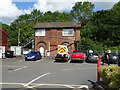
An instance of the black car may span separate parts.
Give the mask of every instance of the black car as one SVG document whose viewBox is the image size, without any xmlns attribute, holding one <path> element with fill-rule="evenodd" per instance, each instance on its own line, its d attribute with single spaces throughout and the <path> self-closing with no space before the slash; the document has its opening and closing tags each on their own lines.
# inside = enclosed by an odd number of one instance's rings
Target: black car
<svg viewBox="0 0 120 90">
<path fill-rule="evenodd" d="M 99 55 L 96 53 L 88 53 L 86 56 L 85 62 L 93 62 L 97 63 L 98 58 L 99 60 Z"/>
<path fill-rule="evenodd" d="M 118 58 L 118 66 L 120 66 L 120 52 L 118 55 L 119 60 Z"/>
<path fill-rule="evenodd" d="M 68 61 L 69 59 L 69 54 L 60 54 L 58 53 L 55 57 L 55 61 Z"/>
<path fill-rule="evenodd" d="M 119 59 L 117 54 L 115 53 L 108 53 L 108 58 L 107 60 L 105 55 L 103 55 L 102 60 L 103 63 L 109 63 L 107 62 L 112 63 L 118 63 L 118 59 Z"/>
</svg>

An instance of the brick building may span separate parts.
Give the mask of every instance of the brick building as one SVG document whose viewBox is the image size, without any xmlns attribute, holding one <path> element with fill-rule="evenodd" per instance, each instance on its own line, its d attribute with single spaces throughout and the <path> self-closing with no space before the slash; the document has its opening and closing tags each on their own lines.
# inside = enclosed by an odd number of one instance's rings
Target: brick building
<svg viewBox="0 0 120 90">
<path fill-rule="evenodd" d="M 81 25 L 73 22 L 53 22 L 45 23 L 39 22 L 41 23 L 37 23 L 34 27 L 35 31 L 35 36 L 34 38 L 35 44 L 34 48 L 42 53 L 42 55 L 45 55 L 45 52 L 48 52 L 48 55 L 53 56 L 57 53 L 57 46 L 60 45 L 64 45 L 64 44 L 68 46 L 69 52 L 71 52 L 76 49 L 77 44 L 80 40 L 80 31 Z"/>
<path fill-rule="evenodd" d="M 8 49 L 8 39 L 9 35 L 3 30 L 0 28 L 0 46 L 5 46 L 5 49 Z"/>
</svg>

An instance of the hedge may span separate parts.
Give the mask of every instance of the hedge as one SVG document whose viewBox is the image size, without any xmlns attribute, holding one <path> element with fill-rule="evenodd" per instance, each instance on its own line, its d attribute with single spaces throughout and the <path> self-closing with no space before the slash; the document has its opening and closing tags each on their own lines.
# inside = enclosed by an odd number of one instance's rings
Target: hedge
<svg viewBox="0 0 120 90">
<path fill-rule="evenodd" d="M 100 68 L 100 76 L 102 80 L 102 82 L 103 80 L 105 84 L 106 83 L 110 89 L 113 89 L 120 90 L 120 67 L 112 65 L 108 66 L 105 66 Z"/>
</svg>

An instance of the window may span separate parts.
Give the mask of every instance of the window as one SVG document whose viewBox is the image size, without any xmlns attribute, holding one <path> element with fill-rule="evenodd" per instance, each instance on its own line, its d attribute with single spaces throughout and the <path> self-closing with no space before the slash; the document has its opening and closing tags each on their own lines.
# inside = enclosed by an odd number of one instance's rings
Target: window
<svg viewBox="0 0 120 90">
<path fill-rule="evenodd" d="M 64 36 L 73 36 L 74 32 L 74 30 L 72 29 L 63 29 L 62 34 Z"/>
<path fill-rule="evenodd" d="M 45 36 L 45 29 L 37 29 L 35 32 L 35 36 Z"/>
</svg>

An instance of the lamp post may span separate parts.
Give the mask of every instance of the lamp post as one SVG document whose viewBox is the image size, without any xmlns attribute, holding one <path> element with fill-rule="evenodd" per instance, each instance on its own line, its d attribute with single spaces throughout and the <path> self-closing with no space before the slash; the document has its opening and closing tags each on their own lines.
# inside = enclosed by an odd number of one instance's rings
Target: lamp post
<svg viewBox="0 0 120 90">
<path fill-rule="evenodd" d="M 18 30 L 18 47 L 20 43 L 20 29 L 18 27 L 19 32 Z"/>
</svg>

